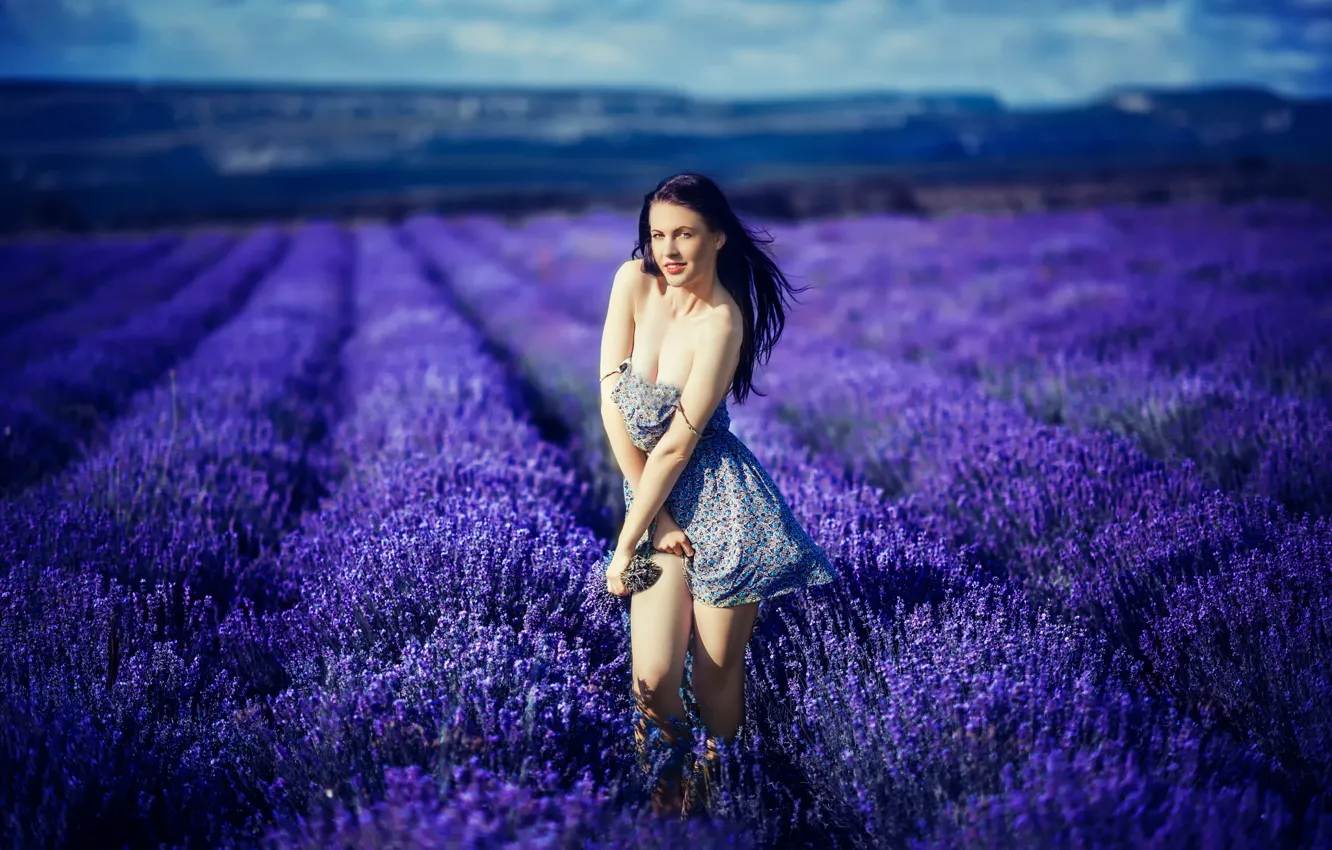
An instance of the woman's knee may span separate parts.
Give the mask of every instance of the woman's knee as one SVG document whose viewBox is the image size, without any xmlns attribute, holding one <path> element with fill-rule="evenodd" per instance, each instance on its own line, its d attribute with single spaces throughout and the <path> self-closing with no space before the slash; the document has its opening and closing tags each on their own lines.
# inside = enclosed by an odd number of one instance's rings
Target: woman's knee
<svg viewBox="0 0 1332 850">
<path fill-rule="evenodd" d="M 639 717 L 647 719 L 660 728 L 670 737 L 680 728 L 688 725 L 678 683 L 674 689 L 665 682 L 658 682 L 655 686 L 636 681 L 632 691 L 633 698 Z M 637 723 L 645 733 L 647 726 L 641 718 Z"/>
<path fill-rule="evenodd" d="M 744 683 L 745 670 L 742 656 L 739 661 L 720 666 L 695 658 L 691 679 L 692 690 L 701 701 L 715 695 L 721 697 L 729 697 L 740 691 Z"/>
<path fill-rule="evenodd" d="M 740 674 L 709 682 L 705 673 L 702 682 L 696 674 L 693 678 L 693 690 L 701 720 L 709 735 L 718 736 L 729 739 L 737 730 L 745 715 L 745 682 L 742 669 Z"/>
<path fill-rule="evenodd" d="M 631 692 L 636 704 L 656 714 L 677 707 L 680 701 L 680 692 L 683 682 L 683 671 L 673 665 L 652 665 L 641 671 L 636 670 Z"/>
</svg>

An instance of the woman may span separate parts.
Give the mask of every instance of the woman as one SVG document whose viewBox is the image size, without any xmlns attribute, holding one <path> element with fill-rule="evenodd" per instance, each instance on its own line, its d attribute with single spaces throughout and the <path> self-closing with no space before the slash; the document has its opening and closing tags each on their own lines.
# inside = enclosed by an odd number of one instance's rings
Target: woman
<svg viewBox="0 0 1332 850">
<path fill-rule="evenodd" d="M 669 749 L 665 768 L 653 791 L 654 811 L 692 810 L 715 780 L 716 740 L 733 742 L 744 716 L 744 652 L 764 600 L 837 578 L 829 559 L 799 525 L 772 480 L 747 447 L 728 428 L 727 394 L 742 404 L 751 390 L 755 361 L 766 360 L 784 325 L 783 290 L 792 291 L 785 277 L 736 216 L 718 186 L 705 176 L 685 173 L 666 179 L 644 197 L 636 249 L 614 276 L 601 345 L 602 418 L 615 457 L 625 479 L 626 519 L 605 571 L 608 592 L 628 599 L 623 574 L 639 545 L 651 540 L 651 560 L 663 569 L 655 583 L 633 595 L 628 614 L 635 700 L 635 736 L 647 772 L 647 740 L 663 739 Z M 683 676 L 687 667 L 698 714 L 708 736 L 708 765 L 686 794 L 682 765 L 694 739 L 684 700 Z M 649 719 L 659 732 L 649 736 Z"/>
</svg>

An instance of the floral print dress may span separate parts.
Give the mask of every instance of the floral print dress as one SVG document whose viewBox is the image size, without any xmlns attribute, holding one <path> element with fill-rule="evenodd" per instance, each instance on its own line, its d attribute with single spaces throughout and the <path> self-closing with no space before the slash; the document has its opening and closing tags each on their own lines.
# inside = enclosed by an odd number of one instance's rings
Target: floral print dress
<svg viewBox="0 0 1332 850">
<path fill-rule="evenodd" d="M 684 575 L 694 598 L 712 607 L 728 607 L 759 601 L 759 618 L 765 614 L 764 601 L 804 588 L 830 582 L 838 575 L 825 553 L 802 528 L 774 482 L 750 450 L 729 430 L 730 416 L 724 397 L 701 433 L 695 449 L 666 500 L 665 506 L 694 545 L 695 555 Z M 611 395 L 635 445 L 649 454 L 663 436 L 679 406 L 681 390 L 669 384 L 649 382 L 633 371 L 628 356 L 618 367 L 621 376 Z M 624 484 L 626 512 L 632 504 L 633 493 L 626 478 Z M 651 527 L 639 542 L 650 537 Z"/>
</svg>

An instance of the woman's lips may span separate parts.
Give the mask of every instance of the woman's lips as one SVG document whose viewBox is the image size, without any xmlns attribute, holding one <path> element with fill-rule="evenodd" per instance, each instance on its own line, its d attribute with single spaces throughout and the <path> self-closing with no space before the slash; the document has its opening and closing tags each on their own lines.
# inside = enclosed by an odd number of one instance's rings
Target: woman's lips
<svg viewBox="0 0 1332 850">
<path fill-rule="evenodd" d="M 684 269 L 685 265 L 684 263 L 666 263 L 664 266 L 665 271 L 673 274 L 678 273 Z"/>
</svg>

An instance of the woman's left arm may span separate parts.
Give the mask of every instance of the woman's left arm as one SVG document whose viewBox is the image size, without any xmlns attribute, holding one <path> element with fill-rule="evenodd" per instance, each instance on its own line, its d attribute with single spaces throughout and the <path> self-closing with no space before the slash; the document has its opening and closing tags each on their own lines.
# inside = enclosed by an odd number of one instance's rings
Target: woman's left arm
<svg viewBox="0 0 1332 850">
<path fill-rule="evenodd" d="M 688 379 L 681 392 L 677 408 L 665 433 L 648 456 L 617 544 L 617 554 L 631 557 L 638 541 L 649 527 L 652 519 L 661 509 L 688 462 L 699 440 L 699 429 L 705 427 L 729 388 L 729 378 L 735 371 L 743 338 L 742 320 L 738 310 L 728 306 L 716 309 L 701 334 Z"/>
</svg>

